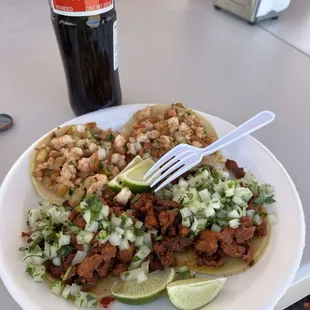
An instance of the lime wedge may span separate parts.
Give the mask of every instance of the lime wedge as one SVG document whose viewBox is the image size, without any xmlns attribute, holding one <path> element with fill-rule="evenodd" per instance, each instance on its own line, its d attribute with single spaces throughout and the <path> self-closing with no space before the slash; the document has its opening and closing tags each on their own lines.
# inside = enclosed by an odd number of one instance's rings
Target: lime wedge
<svg viewBox="0 0 310 310">
<path fill-rule="evenodd" d="M 219 293 L 221 291 L 226 280 L 226 278 L 209 279 L 199 278 L 189 279 L 176 281 L 171 283 L 167 285 L 167 290 L 170 301 L 173 305 L 175 307 L 181 310 L 194 310 L 203 307 L 212 301 Z"/>
<path fill-rule="evenodd" d="M 153 166 L 155 162 L 152 159 L 148 158 L 139 163 L 130 169 L 119 175 L 119 179 L 122 183 L 123 186 L 127 186 L 132 192 L 137 193 L 148 191 L 150 187 L 143 178 L 147 171 Z"/>
<path fill-rule="evenodd" d="M 134 166 L 143 161 L 143 160 L 140 156 L 136 156 L 118 175 L 109 182 L 108 181 L 108 185 L 113 191 L 120 192 L 123 187 L 119 179 L 119 176 L 126 171 L 130 169 Z"/>
<path fill-rule="evenodd" d="M 162 293 L 165 289 L 167 284 L 173 281 L 175 276 L 175 272 L 173 268 L 167 268 L 163 271 L 157 271 L 152 273 L 148 275 L 148 280 L 139 284 L 135 281 L 131 281 L 118 283 L 118 282 L 114 284 L 111 290 L 114 297 L 119 301 L 127 304 L 138 305 L 150 303 L 160 297 Z"/>
</svg>

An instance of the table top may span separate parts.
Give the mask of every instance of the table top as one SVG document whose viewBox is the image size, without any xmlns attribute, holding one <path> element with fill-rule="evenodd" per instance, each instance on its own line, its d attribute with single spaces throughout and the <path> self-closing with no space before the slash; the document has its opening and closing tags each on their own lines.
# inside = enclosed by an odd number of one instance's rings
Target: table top
<svg viewBox="0 0 310 310">
<path fill-rule="evenodd" d="M 119 67 L 124 104 L 137 103 L 161 103 L 184 102 L 187 106 L 215 115 L 237 125 L 257 112 L 266 109 L 274 111 L 278 117 L 274 123 L 254 134 L 256 138 L 265 144 L 284 165 L 294 181 L 304 204 L 310 199 L 306 169 L 310 151 L 307 134 L 310 130 L 308 119 L 310 112 L 309 98 L 310 58 L 260 27 L 251 27 L 245 22 L 213 9 L 211 0 L 156 0 L 117 0 L 119 38 Z M 2 41 L 0 52 L 0 113 L 12 114 L 15 124 L 9 131 L 0 133 L 0 183 L 13 163 L 32 142 L 54 127 L 74 117 L 68 101 L 65 79 L 58 49 L 51 26 L 47 1 L 33 0 L 11 0 L 9 4 L 0 3 L 0 34 Z M 276 308 L 281 309 L 310 293 L 310 243 L 305 249 L 301 266 L 291 287 Z M 16 310 L 21 308 L 11 299 L 0 280 L 0 299 L 6 310 Z M 306 220 L 310 218 L 310 210 L 305 207 Z"/>
</svg>

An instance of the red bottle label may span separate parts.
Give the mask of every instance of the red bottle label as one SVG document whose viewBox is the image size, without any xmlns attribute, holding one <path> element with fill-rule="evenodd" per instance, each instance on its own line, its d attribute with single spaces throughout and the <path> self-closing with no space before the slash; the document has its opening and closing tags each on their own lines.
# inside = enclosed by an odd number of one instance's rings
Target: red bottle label
<svg viewBox="0 0 310 310">
<path fill-rule="evenodd" d="M 113 0 L 51 0 L 52 8 L 54 12 L 61 15 L 72 16 L 87 16 L 101 14 L 110 11 L 113 7 Z"/>
</svg>

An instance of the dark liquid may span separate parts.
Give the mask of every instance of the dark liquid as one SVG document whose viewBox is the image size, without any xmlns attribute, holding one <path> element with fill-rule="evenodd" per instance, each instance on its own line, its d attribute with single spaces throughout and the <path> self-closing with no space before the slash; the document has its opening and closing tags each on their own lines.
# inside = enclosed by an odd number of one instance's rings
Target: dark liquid
<svg viewBox="0 0 310 310">
<path fill-rule="evenodd" d="M 66 75 L 70 103 L 75 114 L 80 115 L 103 108 L 120 105 L 121 103 L 121 92 L 119 78 L 118 69 L 114 70 L 114 46 L 113 39 L 114 23 L 116 20 L 116 13 L 114 9 L 106 13 L 90 17 L 71 17 L 59 15 L 52 12 L 51 19 L 58 43 Z"/>
</svg>

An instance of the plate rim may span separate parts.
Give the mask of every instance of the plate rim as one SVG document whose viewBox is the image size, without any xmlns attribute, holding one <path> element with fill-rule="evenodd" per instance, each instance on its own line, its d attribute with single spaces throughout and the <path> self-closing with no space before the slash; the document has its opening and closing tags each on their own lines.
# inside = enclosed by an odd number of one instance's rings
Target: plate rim
<svg viewBox="0 0 310 310">
<path fill-rule="evenodd" d="M 298 248 L 299 250 L 294 262 L 291 273 L 280 290 L 278 290 L 273 298 L 269 300 L 270 305 L 270 309 L 274 308 L 278 302 L 284 295 L 292 283 L 297 272 L 300 266 L 305 246 L 306 231 L 305 216 L 301 200 L 296 187 L 291 177 L 282 164 L 277 158 L 266 146 L 251 135 L 247 136 L 256 143 L 266 152 L 279 167 L 287 179 L 288 183 L 292 190 L 292 194 L 294 195 L 294 199 L 298 205 L 300 225 L 299 228 L 299 233 L 301 237 L 299 240 Z M 145 107 L 149 105 L 163 104 L 161 103 L 137 103 L 135 104 L 127 104 L 106 109 L 102 109 L 85 114 L 71 119 L 55 127 L 45 134 L 40 137 L 27 148 L 19 157 L 12 166 L 2 182 L 0 190 L 0 203 L 3 198 L 3 190 L 10 179 L 16 168 L 31 149 L 44 137 L 51 131 L 55 130 L 57 127 L 61 127 L 73 123 L 77 123 L 80 119 L 108 110 L 117 110 L 127 108 L 132 109 L 136 107 Z M 2 261 L 1 240 L 0 242 L 0 276 L 8 292 L 19 306 L 23 309 L 31 310 L 29 307 L 24 305 L 22 295 L 16 287 L 12 277 L 10 277 L 9 272 L 2 268 Z M 211 117 L 211 124 L 213 119 L 225 123 L 225 125 L 232 127 L 236 127 L 236 126 L 221 118 L 195 109 L 191 109 L 207 118 Z"/>
</svg>

